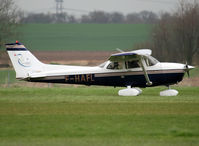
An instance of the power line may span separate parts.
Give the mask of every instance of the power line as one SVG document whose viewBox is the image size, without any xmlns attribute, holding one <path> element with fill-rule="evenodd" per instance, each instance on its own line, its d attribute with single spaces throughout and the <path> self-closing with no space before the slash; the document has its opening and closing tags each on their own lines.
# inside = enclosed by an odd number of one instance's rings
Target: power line
<svg viewBox="0 0 199 146">
<path fill-rule="evenodd" d="M 64 8 L 63 4 L 64 2 L 64 0 L 55 0 L 56 4 L 56 13 L 57 15 L 63 13 L 64 10 L 78 12 L 85 13 L 89 13 L 89 11 L 80 9 L 68 8 Z"/>
<path fill-rule="evenodd" d="M 89 13 L 91 11 L 81 9 L 77 9 L 69 8 L 63 8 L 66 10 L 71 11 L 79 12 L 83 13 L 81 12 L 85 13 Z"/>
<path fill-rule="evenodd" d="M 136 1 L 142 2 L 155 3 L 169 4 L 174 5 L 172 4 L 177 4 L 178 2 L 179 1 L 173 2 L 175 1 L 162 0 L 138 0 Z"/>
<path fill-rule="evenodd" d="M 69 11 L 77 12 L 82 13 L 90 13 L 91 11 L 81 9 L 67 8 L 63 8 L 62 12 Z M 33 11 L 35 12 L 39 12 L 38 11 L 40 12 L 50 10 L 48 11 L 56 10 L 56 7 L 50 7 L 48 8 L 37 9 Z"/>
</svg>

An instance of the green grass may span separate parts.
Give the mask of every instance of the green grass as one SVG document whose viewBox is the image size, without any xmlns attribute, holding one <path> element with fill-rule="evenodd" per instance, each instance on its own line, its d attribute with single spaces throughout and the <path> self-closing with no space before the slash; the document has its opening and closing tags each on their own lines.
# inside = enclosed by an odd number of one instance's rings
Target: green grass
<svg viewBox="0 0 199 146">
<path fill-rule="evenodd" d="M 18 38 L 20 42 L 24 43 L 30 50 L 90 50 L 94 51 L 99 50 L 115 50 L 116 48 L 127 49 L 132 49 L 134 44 L 140 42 L 144 42 L 142 41 L 148 40 L 150 32 L 152 28 L 152 25 L 144 24 L 25 24 L 19 29 L 22 33 L 21 37 Z"/>
<path fill-rule="evenodd" d="M 17 81 L 16 78 L 16 74 L 14 70 L 12 69 L 2 69 L 4 70 L 0 70 L 0 86 L 2 84 L 15 83 Z"/>
<path fill-rule="evenodd" d="M 190 71 L 190 77 L 198 77 L 199 75 L 199 67 L 196 67 L 196 68 Z"/>
<path fill-rule="evenodd" d="M 166 88 L 161 87 L 155 88 L 148 88 L 143 90 L 143 94 L 137 97 L 119 97 L 116 92 L 121 88 L 97 87 L 79 87 L 77 88 L 70 87 L 66 88 L 0 88 L 0 145 L 4 146 L 11 145 L 18 145 L 22 146 L 29 145 L 65 145 L 76 146 L 83 145 L 87 146 L 92 145 L 102 145 L 117 146 L 124 145 L 152 146 L 156 145 L 161 146 L 182 146 L 191 145 L 195 146 L 199 145 L 199 87 L 174 87 L 181 93 L 176 97 L 160 97 L 158 92 Z"/>
</svg>

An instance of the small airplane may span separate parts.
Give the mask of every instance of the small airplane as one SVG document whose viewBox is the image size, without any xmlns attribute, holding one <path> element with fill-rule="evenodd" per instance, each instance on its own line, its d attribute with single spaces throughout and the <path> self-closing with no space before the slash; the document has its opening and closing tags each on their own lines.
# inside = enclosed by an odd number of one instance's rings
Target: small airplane
<svg viewBox="0 0 199 146">
<path fill-rule="evenodd" d="M 16 72 L 16 78 L 19 79 L 31 82 L 61 83 L 66 84 L 74 84 L 95 85 L 109 86 L 120 87 L 127 87 L 127 89 L 120 90 L 118 94 L 122 96 L 136 96 L 142 93 L 142 89 L 134 87 L 139 87 L 143 88 L 148 87 L 161 86 L 161 85 L 169 87 L 171 85 L 179 83 L 183 78 L 185 73 L 187 72 L 189 77 L 189 71 L 195 67 L 186 64 L 172 63 L 162 63 L 158 61 L 158 60 L 151 56 L 152 52 L 150 49 L 146 49 L 136 50 L 128 52 L 124 52 L 119 49 L 120 53 L 112 54 L 107 61 L 100 65 L 95 67 L 83 66 L 59 65 L 55 65 L 45 64 L 41 62 L 20 42 L 16 41 L 16 43 L 6 44 L 6 48 L 14 68 Z M 179 92 L 176 90 L 169 89 L 161 92 L 160 93 L 161 96 L 176 96 Z"/>
</svg>

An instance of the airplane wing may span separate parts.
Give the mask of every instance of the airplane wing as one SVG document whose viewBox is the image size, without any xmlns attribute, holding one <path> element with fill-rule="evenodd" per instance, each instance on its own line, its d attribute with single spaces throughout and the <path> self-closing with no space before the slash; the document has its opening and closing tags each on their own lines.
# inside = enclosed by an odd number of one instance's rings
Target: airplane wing
<svg viewBox="0 0 199 146">
<path fill-rule="evenodd" d="M 149 49 L 143 49 L 141 50 L 137 50 L 129 52 L 125 52 L 114 54 L 111 55 L 109 59 L 111 61 L 126 61 L 139 60 L 139 56 L 150 56 L 152 53 L 153 52 Z"/>
<path fill-rule="evenodd" d="M 152 85 L 152 82 L 151 82 L 147 73 L 146 67 L 144 63 L 144 58 L 142 57 L 146 56 L 150 56 L 152 53 L 153 52 L 149 49 L 144 49 L 140 50 L 137 50 L 129 52 L 125 52 L 114 54 L 111 55 L 109 59 L 109 60 L 114 62 L 121 61 L 132 61 L 136 60 L 134 61 L 138 60 L 140 62 L 142 70 L 143 70 L 145 78 L 147 82 L 147 85 L 150 86 Z"/>
</svg>

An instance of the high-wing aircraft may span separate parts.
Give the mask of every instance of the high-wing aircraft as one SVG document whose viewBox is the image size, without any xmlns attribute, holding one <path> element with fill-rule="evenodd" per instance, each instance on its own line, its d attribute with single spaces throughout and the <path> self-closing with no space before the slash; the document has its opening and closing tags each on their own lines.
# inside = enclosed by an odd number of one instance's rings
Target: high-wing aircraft
<svg viewBox="0 0 199 146">
<path fill-rule="evenodd" d="M 128 52 L 121 52 L 116 54 L 112 54 L 107 61 L 102 64 L 98 66 L 93 67 L 83 66 L 59 65 L 55 65 L 45 64 L 41 62 L 22 44 L 16 41 L 16 43 L 6 44 L 6 48 L 14 68 L 16 72 L 16 78 L 31 82 L 39 82 L 56 83 L 73 84 L 96 85 L 108 86 L 121 87 L 127 87 L 127 89 L 120 90 L 118 94 L 125 96 L 137 96 L 143 91 L 139 88 L 134 87 L 151 87 L 163 85 L 168 87 L 171 85 L 176 84 L 182 80 L 186 71 L 189 75 L 189 70 L 195 68 L 186 64 L 172 63 L 162 63 L 157 60 L 151 56 L 152 52 L 150 49 L 146 49 L 136 50 Z M 175 90 L 170 89 L 160 92 L 161 95 L 166 96 L 175 96 L 179 93 Z"/>
</svg>

